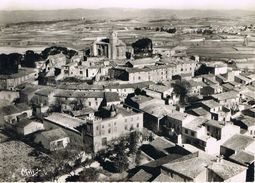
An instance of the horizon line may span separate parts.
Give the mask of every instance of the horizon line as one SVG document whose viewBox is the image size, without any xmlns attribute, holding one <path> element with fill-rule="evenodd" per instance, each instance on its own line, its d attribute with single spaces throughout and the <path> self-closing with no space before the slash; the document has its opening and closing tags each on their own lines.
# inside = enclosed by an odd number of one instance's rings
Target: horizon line
<svg viewBox="0 0 255 183">
<path fill-rule="evenodd" d="M 242 11 L 254 11 L 255 9 L 255 8 L 247 9 L 237 8 L 229 9 L 225 9 L 207 8 L 209 9 L 201 8 L 197 8 L 199 9 L 193 8 L 182 8 L 184 9 L 178 8 L 137 8 L 129 7 L 131 8 L 125 7 L 100 7 L 98 8 L 69 8 L 51 9 L 0 9 L 0 11 L 9 11 L 7 12 L 16 11 L 51 11 L 68 10 L 93 10 L 110 9 L 118 9 L 143 10 L 174 10 L 185 11 L 187 10 L 192 11 L 190 10 L 199 11 L 235 11 L 233 10 Z"/>
</svg>

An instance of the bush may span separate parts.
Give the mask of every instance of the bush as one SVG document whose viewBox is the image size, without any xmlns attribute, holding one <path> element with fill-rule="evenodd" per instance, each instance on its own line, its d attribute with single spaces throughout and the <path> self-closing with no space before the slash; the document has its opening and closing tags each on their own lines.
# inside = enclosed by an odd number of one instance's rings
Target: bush
<svg viewBox="0 0 255 183">
<path fill-rule="evenodd" d="M 81 178 L 77 175 L 72 175 L 74 176 L 69 176 L 66 178 L 66 182 L 78 182 L 80 179 Z"/>
<path fill-rule="evenodd" d="M 97 181 L 98 179 L 99 173 L 97 169 L 93 168 L 86 168 L 88 169 L 84 169 L 79 175 L 79 181 L 84 182 L 90 182 Z"/>
</svg>

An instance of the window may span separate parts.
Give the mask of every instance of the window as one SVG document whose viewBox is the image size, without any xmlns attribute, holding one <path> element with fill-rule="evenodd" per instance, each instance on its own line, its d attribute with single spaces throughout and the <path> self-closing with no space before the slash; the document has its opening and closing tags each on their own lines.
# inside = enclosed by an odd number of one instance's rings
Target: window
<svg viewBox="0 0 255 183">
<path fill-rule="evenodd" d="M 103 146 L 107 145 L 107 138 L 105 137 L 106 138 L 102 138 L 102 144 Z"/>
<path fill-rule="evenodd" d="M 104 127 L 104 125 L 102 125 L 102 130 Z"/>
<path fill-rule="evenodd" d="M 82 70 L 81 72 L 80 70 L 80 74 L 83 74 Z"/>
<path fill-rule="evenodd" d="M 129 129 L 128 128 L 127 124 L 126 126 L 125 124 L 125 130 Z"/>
<path fill-rule="evenodd" d="M 139 80 L 142 78 L 139 76 L 138 79 Z"/>
<path fill-rule="evenodd" d="M 91 126 L 89 125 L 87 125 L 87 131 L 88 133 L 91 132 Z"/>
<path fill-rule="evenodd" d="M 219 136 L 220 134 L 220 130 L 216 129 L 216 132 Z"/>
<path fill-rule="evenodd" d="M 211 130 L 210 129 L 209 125 L 208 127 L 207 125 L 207 131 Z"/>
<path fill-rule="evenodd" d="M 188 134 L 188 130 L 185 129 L 185 133 Z"/>
<path fill-rule="evenodd" d="M 116 122 L 114 122 L 115 127 L 116 126 Z"/>
<path fill-rule="evenodd" d="M 191 136 L 194 136 L 196 134 L 193 132 L 191 132 Z"/>
<path fill-rule="evenodd" d="M 108 129 L 108 133 L 110 134 L 111 133 L 111 129 Z"/>
<path fill-rule="evenodd" d="M 99 126 L 97 126 L 96 128 L 97 132 L 99 130 Z"/>
<path fill-rule="evenodd" d="M 91 102 L 89 102 L 88 105 L 91 106 Z"/>
<path fill-rule="evenodd" d="M 133 123 L 130 128 L 130 131 L 134 130 Z"/>
<path fill-rule="evenodd" d="M 137 128 L 139 128 L 139 123 L 137 123 Z"/>
</svg>

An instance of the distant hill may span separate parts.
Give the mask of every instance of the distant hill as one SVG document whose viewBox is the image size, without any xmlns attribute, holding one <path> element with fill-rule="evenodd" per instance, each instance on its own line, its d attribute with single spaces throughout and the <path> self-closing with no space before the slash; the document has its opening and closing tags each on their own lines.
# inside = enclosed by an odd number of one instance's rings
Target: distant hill
<svg viewBox="0 0 255 183">
<path fill-rule="evenodd" d="M 54 20 L 73 19 L 77 19 L 83 17 L 87 19 L 113 19 L 111 20 L 118 19 L 125 19 L 129 18 L 136 19 L 151 19 L 177 17 L 177 18 L 206 17 L 220 17 L 225 16 L 229 17 L 255 16 L 255 12 L 251 11 L 239 10 L 182 10 L 160 9 L 133 9 L 111 8 L 105 8 L 101 9 L 76 9 L 54 10 L 37 10 L 39 11 L 31 10 L 4 11 L 0 11 L 0 24 L 14 23 L 32 21 L 49 21 Z"/>
</svg>

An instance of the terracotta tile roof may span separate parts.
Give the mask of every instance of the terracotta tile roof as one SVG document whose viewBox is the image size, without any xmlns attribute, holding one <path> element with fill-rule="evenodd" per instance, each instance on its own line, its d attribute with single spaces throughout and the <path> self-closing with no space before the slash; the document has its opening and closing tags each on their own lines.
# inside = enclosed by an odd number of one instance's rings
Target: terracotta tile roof
<svg viewBox="0 0 255 183">
<path fill-rule="evenodd" d="M 255 141 L 252 137 L 247 136 L 239 134 L 237 134 L 235 135 L 226 141 L 222 146 L 238 151 L 244 150 L 244 149 L 252 143 L 254 143 Z"/>
<path fill-rule="evenodd" d="M 12 105 L 14 104 L 2 107 L 1 112 L 2 113 L 6 115 L 10 115 L 20 113 L 24 111 L 30 110 L 30 108 L 27 104 L 23 103 L 19 103 L 21 104 Z"/>
<path fill-rule="evenodd" d="M 57 129 L 54 129 L 46 131 L 41 132 L 41 135 L 45 137 L 47 140 L 52 141 L 58 140 L 69 136 L 60 128 L 55 128 Z"/>
<path fill-rule="evenodd" d="M 247 165 L 247 163 L 252 163 L 255 159 L 255 158 L 254 154 L 244 151 L 241 151 L 237 153 L 230 156 L 229 159 L 234 161 L 238 163 L 240 163 L 244 165 Z"/>
<path fill-rule="evenodd" d="M 142 169 L 141 170 L 137 172 L 134 176 L 132 176 L 129 180 L 133 182 L 148 182 L 149 180 L 150 179 L 151 179 L 153 175 L 147 172 Z"/>
<path fill-rule="evenodd" d="M 208 166 L 208 169 L 212 170 L 212 171 L 224 180 L 228 180 L 229 178 L 233 177 L 238 174 L 239 174 L 244 171 L 246 171 L 247 168 L 245 167 L 229 161 L 224 160 L 220 160 L 223 162 L 214 162 L 212 165 Z"/>
</svg>

